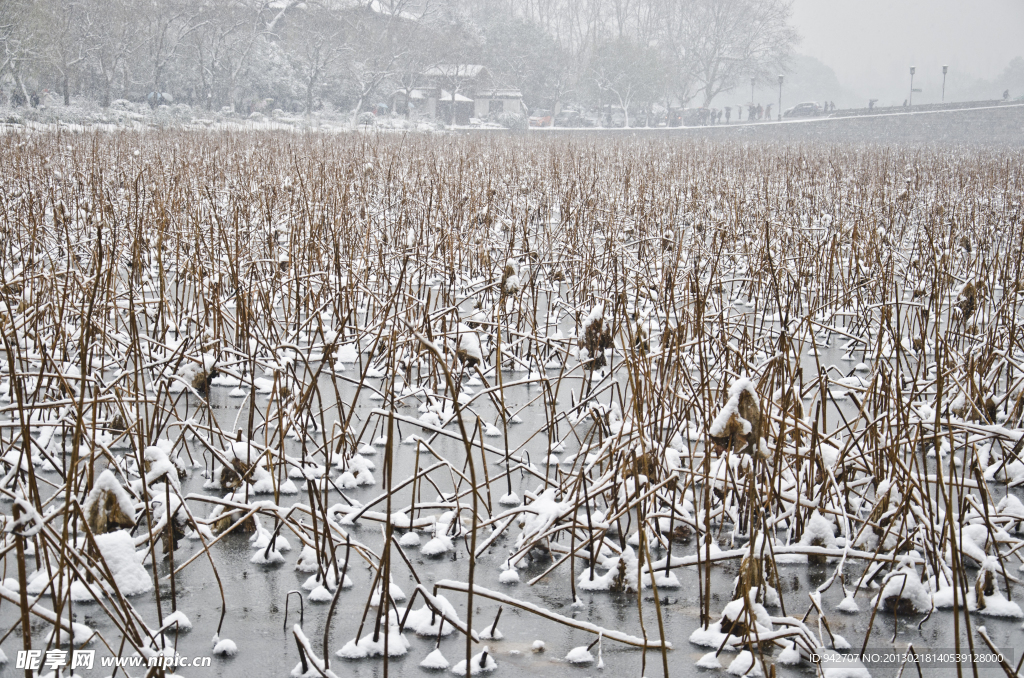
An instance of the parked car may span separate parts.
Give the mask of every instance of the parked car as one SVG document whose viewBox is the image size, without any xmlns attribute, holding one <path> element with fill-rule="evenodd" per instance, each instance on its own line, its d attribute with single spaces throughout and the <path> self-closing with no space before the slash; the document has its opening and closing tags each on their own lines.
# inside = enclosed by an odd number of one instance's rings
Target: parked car
<svg viewBox="0 0 1024 678">
<path fill-rule="evenodd" d="M 554 126 L 563 127 L 589 127 L 593 126 L 592 121 L 585 117 L 580 111 L 564 109 L 554 118 Z"/>
<path fill-rule="evenodd" d="M 783 117 L 791 118 L 806 117 L 816 117 L 822 113 L 822 108 L 814 102 L 803 102 L 787 110 L 783 113 Z"/>
<path fill-rule="evenodd" d="M 681 120 L 683 125 L 687 127 L 708 125 L 710 121 L 710 109 L 703 107 L 698 108 L 686 108 L 681 111 Z"/>
<path fill-rule="evenodd" d="M 625 127 L 627 120 L 625 111 L 619 106 L 605 108 L 602 118 L 602 126 L 610 128 L 618 128 Z"/>
<path fill-rule="evenodd" d="M 529 125 L 532 127 L 548 127 L 552 126 L 553 120 L 552 111 L 544 109 L 539 109 L 530 115 L 529 120 Z"/>
</svg>

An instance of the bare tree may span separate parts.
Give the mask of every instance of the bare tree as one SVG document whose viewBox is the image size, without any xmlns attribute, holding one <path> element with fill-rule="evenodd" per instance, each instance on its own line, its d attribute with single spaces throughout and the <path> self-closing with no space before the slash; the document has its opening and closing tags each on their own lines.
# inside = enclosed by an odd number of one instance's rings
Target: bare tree
<svg viewBox="0 0 1024 678">
<path fill-rule="evenodd" d="M 568 56 L 551 36 L 534 20 L 517 16 L 502 9 L 495 9 L 486 16 L 482 25 L 484 36 L 481 62 L 487 65 L 497 81 L 507 86 L 513 86 L 523 92 L 529 103 L 536 106 L 551 106 L 556 113 L 561 103 L 575 88 L 575 79 Z"/>
<path fill-rule="evenodd" d="M 39 43 L 40 53 L 46 66 L 54 70 L 59 79 L 64 105 L 69 105 L 70 101 L 69 81 L 73 71 L 86 60 L 87 54 L 81 31 L 83 12 L 79 2 L 71 0 L 42 0 L 35 3 L 39 15 L 38 19 L 46 29 L 46 38 Z"/>
<path fill-rule="evenodd" d="M 663 87 L 664 73 L 657 54 L 652 48 L 641 45 L 627 38 L 617 38 L 601 45 L 596 52 L 591 66 L 594 81 L 599 90 L 615 97 L 625 116 L 625 127 L 630 127 L 630 109 L 637 103 L 649 103 L 657 97 Z"/>
<path fill-rule="evenodd" d="M 446 65 L 481 64 L 497 77 L 494 82 L 519 87 L 527 101 L 557 109 L 567 97 L 589 97 L 594 103 L 612 98 L 631 114 L 636 106 L 651 108 L 655 100 L 673 95 L 684 103 L 699 93 L 705 105 L 750 76 L 763 80 L 782 70 L 797 36 L 790 25 L 790 0 L 0 0 L 0 78 L 12 82 L 19 101 L 43 85 L 62 92 L 67 103 L 74 88 L 91 80 L 102 105 L 109 105 L 115 94 L 136 99 L 169 91 L 206 106 L 266 102 L 272 98 L 304 98 L 307 112 L 322 93 L 358 115 L 375 96 L 403 89 L 408 100 L 427 70 Z M 467 74 L 454 73 L 443 83 L 455 102 Z"/>
<path fill-rule="evenodd" d="M 429 10 L 429 5 L 411 0 L 375 0 L 365 7 L 356 8 L 344 14 L 350 34 L 357 37 L 357 44 L 348 66 L 348 77 L 352 87 L 354 102 L 351 113 L 353 124 L 368 98 L 373 95 L 384 82 L 395 79 L 396 73 L 400 68 L 408 69 L 421 60 L 417 58 L 430 52 L 420 49 L 417 43 L 423 39 L 422 22 L 423 15 Z"/>
<path fill-rule="evenodd" d="M 30 97 L 30 93 L 25 83 L 26 68 L 41 57 L 39 49 L 42 38 L 40 31 L 39 13 L 35 3 L 30 0 L 4 0 L 0 5 L 0 48 L 3 52 L 0 56 L 0 79 L 9 73 L 15 87 L 16 94 L 12 99 L 28 103 Z"/>
<path fill-rule="evenodd" d="M 197 17 L 196 28 L 189 37 L 190 53 L 198 85 L 194 86 L 196 97 L 210 109 L 215 105 L 235 104 L 238 94 L 238 80 L 251 65 L 251 57 L 259 42 L 265 39 L 268 29 L 268 20 L 272 21 L 293 6 L 289 3 L 273 9 L 269 0 L 236 0 L 232 2 L 223 2 L 219 0 L 203 0 L 200 6 L 201 12 Z"/>
<path fill-rule="evenodd" d="M 351 52 L 351 46 L 346 41 L 346 23 L 337 7 L 328 2 L 312 2 L 300 7 L 282 25 L 275 17 L 276 28 L 280 30 L 285 40 L 288 57 L 305 90 L 305 110 L 307 115 L 312 113 L 316 94 L 324 80 L 338 63 Z"/>
<path fill-rule="evenodd" d="M 705 107 L 720 93 L 730 90 L 742 80 L 751 76 L 763 80 L 783 68 L 797 39 L 796 31 L 789 23 L 792 9 L 786 0 L 680 0 L 682 17 L 676 28 L 681 33 L 673 38 L 677 46 L 675 51 L 684 67 L 692 77 L 697 91 L 702 92 Z"/>
<path fill-rule="evenodd" d="M 133 0 L 82 0 L 83 17 L 82 38 L 88 46 L 87 53 L 94 75 L 98 77 L 100 84 L 100 104 L 107 108 L 113 99 L 114 83 L 119 72 L 124 83 L 128 61 L 142 43 Z"/>
<path fill-rule="evenodd" d="M 178 59 L 189 35 L 198 29 L 202 24 L 202 6 L 190 0 L 164 0 L 154 3 L 143 2 L 137 5 L 141 18 L 143 45 L 146 56 L 137 80 L 158 97 L 165 89 L 165 81 L 169 70 L 178 66 Z"/>
<path fill-rule="evenodd" d="M 396 44 L 393 77 L 397 88 L 404 94 L 406 103 L 405 118 L 410 118 L 413 91 L 422 85 L 423 73 L 428 70 L 441 64 L 446 58 L 444 34 L 442 19 L 438 16 L 439 3 L 428 0 L 419 4 L 419 10 L 415 16 L 397 23 L 391 33 Z"/>
<path fill-rule="evenodd" d="M 691 32 L 690 16 L 687 10 L 688 4 L 685 0 L 660 0 L 660 28 L 658 38 L 668 63 L 668 70 L 666 83 L 670 93 L 684 106 L 693 98 L 697 84 L 697 78 L 690 48 Z"/>
</svg>

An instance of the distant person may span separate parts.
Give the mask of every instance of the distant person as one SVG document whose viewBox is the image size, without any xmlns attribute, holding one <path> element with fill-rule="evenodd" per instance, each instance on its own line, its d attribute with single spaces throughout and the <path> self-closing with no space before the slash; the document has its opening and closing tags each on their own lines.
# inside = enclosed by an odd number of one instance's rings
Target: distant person
<svg viewBox="0 0 1024 678">
<path fill-rule="evenodd" d="M 757 107 L 757 120 L 759 121 L 763 119 L 763 108 L 761 104 L 759 103 Z"/>
<path fill-rule="evenodd" d="M 903 103 L 903 106 L 906 107 L 908 106 L 908 101 L 906 98 Z"/>
<path fill-rule="evenodd" d="M 831 112 L 835 112 L 836 108 L 834 101 L 831 101 L 830 104 Z"/>
<path fill-rule="evenodd" d="M 722 110 L 718 110 L 717 115 L 717 123 L 720 124 L 723 115 L 723 111 Z"/>
<path fill-rule="evenodd" d="M 1008 100 L 1009 98 L 1009 90 L 1007 89 L 1005 90 L 1004 91 L 1002 97 L 1004 101 Z"/>
<path fill-rule="evenodd" d="M 726 124 L 729 124 L 731 115 L 731 107 L 727 106 L 724 109 Z"/>
<path fill-rule="evenodd" d="M 772 104 L 768 104 L 765 109 L 765 119 L 769 121 L 771 120 L 771 118 Z"/>
</svg>

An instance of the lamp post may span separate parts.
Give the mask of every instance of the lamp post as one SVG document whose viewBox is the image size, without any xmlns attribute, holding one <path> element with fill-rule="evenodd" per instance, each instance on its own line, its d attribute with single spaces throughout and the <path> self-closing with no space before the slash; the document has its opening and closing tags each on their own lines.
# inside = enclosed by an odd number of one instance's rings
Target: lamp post
<svg viewBox="0 0 1024 678">
<path fill-rule="evenodd" d="M 751 77 L 751 101 L 750 99 L 751 106 L 753 106 L 754 98 L 754 90 L 756 79 L 755 77 Z"/>
<path fill-rule="evenodd" d="M 916 71 L 916 67 L 912 66 L 910 68 L 910 93 L 908 101 L 910 106 L 912 106 L 913 84 L 913 79 Z"/>
<path fill-rule="evenodd" d="M 779 91 L 778 112 L 778 116 L 777 120 L 781 122 L 782 108 L 782 88 L 784 77 L 781 73 L 778 77 Z"/>
<path fill-rule="evenodd" d="M 943 65 L 942 70 L 943 75 L 942 94 L 942 103 L 944 103 L 944 96 L 946 76 L 948 71 L 948 65 Z"/>
</svg>

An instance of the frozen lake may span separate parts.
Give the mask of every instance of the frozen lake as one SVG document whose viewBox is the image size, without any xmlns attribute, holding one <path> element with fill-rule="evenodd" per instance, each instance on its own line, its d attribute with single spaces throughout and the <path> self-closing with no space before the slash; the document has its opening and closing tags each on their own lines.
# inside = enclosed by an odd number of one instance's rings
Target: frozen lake
<svg viewBox="0 0 1024 678">
<path fill-rule="evenodd" d="M 986 638 L 1020 662 L 1024 403 L 1020 276 L 1022 175 L 1019 151 L 716 143 L 669 138 L 402 137 L 121 132 L 0 136 L 2 384 L 0 388 L 0 509 L 4 521 L 0 676 L 14 675 L 17 650 L 68 645 L 68 628 L 52 639 L 56 611 L 100 657 L 162 652 L 214 657 L 211 668 L 179 668 L 180 675 L 423 675 L 425 659 L 466 660 L 466 623 L 476 632 L 470 653 L 501 675 L 683 675 L 756 672 L 810 676 L 826 651 L 987 651 Z M 825 676 L 897 676 L 902 668 L 890 660 L 840 669 L 824 661 Z M 940 660 L 926 675 L 954 675 L 955 665 Z M 997 664 L 977 664 L 978 675 L 1006 675 Z"/>
</svg>

